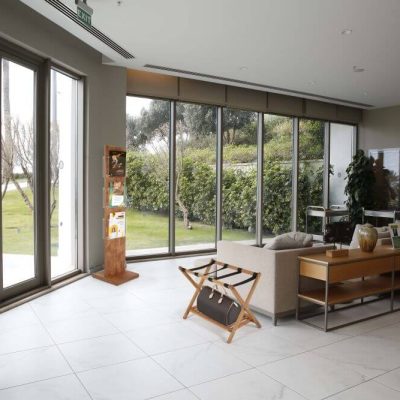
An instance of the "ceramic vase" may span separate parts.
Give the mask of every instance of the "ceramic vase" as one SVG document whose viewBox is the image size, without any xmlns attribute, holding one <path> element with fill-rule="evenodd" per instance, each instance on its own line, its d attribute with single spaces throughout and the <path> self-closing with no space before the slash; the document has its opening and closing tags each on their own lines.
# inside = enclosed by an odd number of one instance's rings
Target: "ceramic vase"
<svg viewBox="0 0 400 400">
<path fill-rule="evenodd" d="M 374 249 L 376 245 L 378 239 L 378 235 L 377 231 L 372 225 L 368 224 L 367 224 L 360 227 L 357 232 L 357 235 L 361 251 L 366 252 L 373 252 Z"/>
</svg>

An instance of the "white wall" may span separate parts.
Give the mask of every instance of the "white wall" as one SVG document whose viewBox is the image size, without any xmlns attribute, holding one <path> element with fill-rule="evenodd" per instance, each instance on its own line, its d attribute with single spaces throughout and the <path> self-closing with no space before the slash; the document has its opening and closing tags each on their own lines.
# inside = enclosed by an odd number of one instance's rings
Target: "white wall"
<svg viewBox="0 0 400 400">
<path fill-rule="evenodd" d="M 105 144 L 125 145 L 125 122 L 126 70 L 122 68 L 102 65 L 102 55 L 17 0 L 0 0 L 0 36 L 1 36 L 69 68 L 78 73 L 87 77 L 87 133 L 86 141 L 87 151 L 86 155 L 87 177 L 87 218 L 85 222 L 87 229 L 87 246 L 86 261 L 89 268 L 101 265 L 103 261 L 102 211 L 102 158 L 103 148 Z"/>
</svg>

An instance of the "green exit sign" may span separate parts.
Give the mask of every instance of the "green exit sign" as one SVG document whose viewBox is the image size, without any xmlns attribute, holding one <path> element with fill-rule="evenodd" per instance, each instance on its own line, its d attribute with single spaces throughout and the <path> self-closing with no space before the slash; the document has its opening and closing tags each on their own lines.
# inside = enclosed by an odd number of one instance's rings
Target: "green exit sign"
<svg viewBox="0 0 400 400">
<path fill-rule="evenodd" d="M 91 14 L 90 14 L 85 10 L 82 8 L 78 6 L 77 9 L 77 13 L 78 19 L 86 25 L 90 27 L 91 25 Z"/>
</svg>

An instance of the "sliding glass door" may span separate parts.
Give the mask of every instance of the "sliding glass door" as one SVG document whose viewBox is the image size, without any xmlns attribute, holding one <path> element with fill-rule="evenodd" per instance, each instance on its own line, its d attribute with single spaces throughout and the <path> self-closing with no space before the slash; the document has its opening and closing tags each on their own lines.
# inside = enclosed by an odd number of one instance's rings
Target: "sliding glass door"
<svg viewBox="0 0 400 400">
<path fill-rule="evenodd" d="M 78 132 L 78 80 L 52 69 L 51 74 L 50 139 L 50 203 L 49 207 L 51 247 L 51 275 L 53 279 L 77 269 L 77 190 L 78 178 L 77 174 L 78 152 L 77 146 Z"/>
<path fill-rule="evenodd" d="M 0 305 L 4 302 L 42 287 L 47 287 L 56 279 L 64 278 L 82 266 L 82 244 L 78 250 L 78 236 L 83 230 L 82 219 L 83 187 L 82 111 L 83 87 L 80 78 L 49 66 L 44 60 L 34 59 L 17 51 L 8 54 L 0 48 L 0 109 L 1 134 L 0 151 L 1 175 L 0 228 Z"/>
<path fill-rule="evenodd" d="M 36 177 L 35 160 L 36 126 L 35 99 L 36 75 L 35 70 L 13 61 L 3 58 L 1 62 L 1 167 L 2 193 L 1 204 L 2 274 L 2 291 L 10 289 L 18 291 L 17 286 L 34 286 L 40 276 L 36 264 L 36 234 L 36 213 L 35 190 Z"/>
</svg>

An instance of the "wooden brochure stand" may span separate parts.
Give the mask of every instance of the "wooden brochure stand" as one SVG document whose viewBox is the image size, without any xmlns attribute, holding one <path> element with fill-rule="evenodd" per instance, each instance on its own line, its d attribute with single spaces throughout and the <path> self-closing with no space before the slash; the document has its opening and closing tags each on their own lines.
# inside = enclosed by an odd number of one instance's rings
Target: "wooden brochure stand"
<svg viewBox="0 0 400 400">
<path fill-rule="evenodd" d="M 93 277 L 115 285 L 119 285 L 128 281 L 138 278 L 139 274 L 126 270 L 126 232 L 126 208 L 125 179 L 126 149 L 122 147 L 118 147 L 106 145 L 104 149 L 103 169 L 104 181 L 104 191 L 103 195 L 104 207 L 103 233 L 104 241 L 104 270 L 93 274 Z"/>
</svg>

